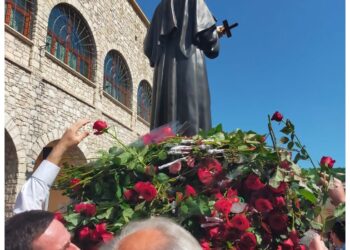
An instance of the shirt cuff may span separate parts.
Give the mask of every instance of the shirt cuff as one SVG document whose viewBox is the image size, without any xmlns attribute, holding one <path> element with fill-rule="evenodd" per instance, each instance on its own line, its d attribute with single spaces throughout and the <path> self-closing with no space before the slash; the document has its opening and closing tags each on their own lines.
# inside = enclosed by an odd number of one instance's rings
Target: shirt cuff
<svg viewBox="0 0 350 250">
<path fill-rule="evenodd" d="M 44 182 L 48 185 L 50 186 L 52 185 L 60 170 L 60 169 L 61 168 L 47 160 L 43 160 L 42 162 L 33 174 L 32 176 L 43 181 Z"/>
</svg>

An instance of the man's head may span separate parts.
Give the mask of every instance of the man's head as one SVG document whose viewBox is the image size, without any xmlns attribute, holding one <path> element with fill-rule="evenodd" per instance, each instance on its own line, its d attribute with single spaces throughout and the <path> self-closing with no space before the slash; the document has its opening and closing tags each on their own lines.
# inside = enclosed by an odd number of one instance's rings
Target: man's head
<svg viewBox="0 0 350 250">
<path fill-rule="evenodd" d="M 332 228 L 331 232 L 330 237 L 332 241 L 335 245 L 340 246 L 345 243 L 345 221 L 336 221 Z"/>
<path fill-rule="evenodd" d="M 67 250 L 80 249 L 70 242 L 70 235 L 69 233 L 62 223 L 55 219 L 54 218 L 54 214 L 50 212 L 39 210 L 33 210 L 17 214 L 5 222 L 5 245 L 7 250 L 19 250 L 17 249 L 26 250 L 42 250 L 46 249 L 55 250 Z"/>
<path fill-rule="evenodd" d="M 141 221 L 132 222 L 123 229 L 119 237 L 118 237 L 107 246 L 101 248 L 105 250 L 200 250 L 202 249 L 196 239 L 186 230 L 169 219 L 159 217 L 157 218 L 152 218 Z"/>
</svg>

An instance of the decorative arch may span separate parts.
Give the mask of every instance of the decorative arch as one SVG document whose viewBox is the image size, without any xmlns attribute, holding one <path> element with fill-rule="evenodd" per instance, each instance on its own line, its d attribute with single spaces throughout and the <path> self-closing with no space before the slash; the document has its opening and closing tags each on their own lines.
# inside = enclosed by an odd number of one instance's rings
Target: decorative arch
<svg viewBox="0 0 350 250">
<path fill-rule="evenodd" d="M 30 39 L 32 38 L 33 18 L 35 7 L 35 0 L 5 0 L 5 23 L 7 24 L 17 31 L 25 36 Z"/>
<path fill-rule="evenodd" d="M 152 91 L 151 85 L 145 80 L 142 80 L 139 85 L 138 87 L 137 98 L 137 115 L 142 118 L 148 122 L 150 122 L 151 117 L 151 113 Z"/>
<path fill-rule="evenodd" d="M 13 208 L 17 194 L 21 187 L 23 183 L 18 182 L 19 179 L 25 180 L 26 164 L 26 154 L 24 146 L 22 142 L 19 129 L 15 123 L 9 115 L 5 113 L 5 172 L 5 214 L 6 218 L 12 216 L 13 212 Z"/>
<path fill-rule="evenodd" d="M 104 61 L 104 81 L 103 88 L 105 92 L 106 92 L 125 106 L 132 110 L 132 104 L 131 100 L 132 94 L 132 80 L 130 71 L 126 61 L 120 52 L 112 50 L 108 52 Z"/>
<path fill-rule="evenodd" d="M 60 3 L 53 8 L 49 16 L 47 37 L 46 41 L 47 47 L 46 46 L 47 51 L 87 78 L 92 80 L 94 76 L 94 66 L 96 62 L 96 43 L 90 28 L 87 22 L 77 9 L 71 5 L 66 3 Z"/>
</svg>

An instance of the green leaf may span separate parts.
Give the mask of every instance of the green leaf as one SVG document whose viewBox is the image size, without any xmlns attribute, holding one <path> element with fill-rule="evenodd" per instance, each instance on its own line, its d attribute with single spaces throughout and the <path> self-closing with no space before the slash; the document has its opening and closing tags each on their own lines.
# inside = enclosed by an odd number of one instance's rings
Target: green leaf
<svg viewBox="0 0 350 250">
<path fill-rule="evenodd" d="M 291 129 L 289 128 L 286 126 L 284 127 L 279 131 L 287 135 L 291 133 L 293 131 L 289 130 Z"/>
<path fill-rule="evenodd" d="M 158 173 L 156 177 L 159 182 L 163 183 L 168 181 L 169 180 L 169 176 L 164 173 Z"/>
<path fill-rule="evenodd" d="M 137 211 L 142 211 L 142 209 L 143 209 L 146 202 L 147 201 L 144 201 L 140 203 L 135 206 L 134 210 Z"/>
<path fill-rule="evenodd" d="M 75 226 L 77 226 L 78 225 L 80 220 L 81 220 L 81 215 L 77 213 L 72 213 L 70 214 L 69 214 L 65 216 L 64 217 L 65 220 L 71 224 Z"/>
<path fill-rule="evenodd" d="M 129 152 L 123 152 L 123 153 L 119 155 L 116 157 L 115 158 L 115 163 L 118 165 L 125 165 L 132 156 Z"/>
<path fill-rule="evenodd" d="M 300 153 L 297 153 L 293 161 L 295 163 L 296 163 L 300 160 L 301 156 L 300 158 Z"/>
<path fill-rule="evenodd" d="M 289 142 L 289 138 L 284 136 L 280 138 L 280 143 L 285 144 L 288 142 Z"/>
<path fill-rule="evenodd" d="M 343 203 L 338 206 L 336 208 L 334 212 L 334 217 L 339 218 L 337 217 L 343 218 L 341 217 L 345 216 L 345 210 L 346 212 L 345 204 Z"/>
<path fill-rule="evenodd" d="M 310 226 L 314 229 L 318 230 L 322 230 L 323 224 L 320 223 L 312 220 L 311 222 L 310 220 Z"/>
<path fill-rule="evenodd" d="M 134 210 L 130 208 L 125 209 L 123 210 L 122 215 L 125 221 L 128 222 L 131 218 L 134 213 Z"/>
<path fill-rule="evenodd" d="M 159 151 L 159 153 L 157 154 L 157 158 L 160 160 L 165 160 L 167 157 L 167 152 L 164 150 L 163 150 Z"/>
<path fill-rule="evenodd" d="M 284 177 L 282 172 L 281 172 L 279 168 L 277 168 L 274 175 L 273 176 L 269 181 L 269 185 L 274 188 L 278 188 L 281 182 L 282 180 L 283 182 Z"/>
<path fill-rule="evenodd" d="M 292 141 L 288 143 L 287 147 L 290 151 L 293 147 L 294 145 L 294 142 Z"/>
<path fill-rule="evenodd" d="M 311 192 L 305 189 L 299 189 L 299 194 L 303 196 L 306 200 L 310 201 L 312 204 L 316 204 L 317 200 L 316 196 Z"/>
</svg>

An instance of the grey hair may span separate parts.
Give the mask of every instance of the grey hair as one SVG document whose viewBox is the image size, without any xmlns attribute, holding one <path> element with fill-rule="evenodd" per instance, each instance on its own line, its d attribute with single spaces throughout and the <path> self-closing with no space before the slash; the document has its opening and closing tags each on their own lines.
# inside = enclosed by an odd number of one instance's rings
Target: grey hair
<svg viewBox="0 0 350 250">
<path fill-rule="evenodd" d="M 170 219 L 162 217 L 151 217 L 151 218 L 143 220 L 131 222 L 121 231 L 120 235 L 113 240 L 107 245 L 102 246 L 99 250 L 118 250 L 121 241 L 129 235 L 141 230 L 150 229 L 155 229 L 160 231 L 167 239 L 166 243 L 161 246 L 154 248 L 148 250 L 202 250 L 201 246 L 195 238 L 185 229 Z"/>
</svg>

